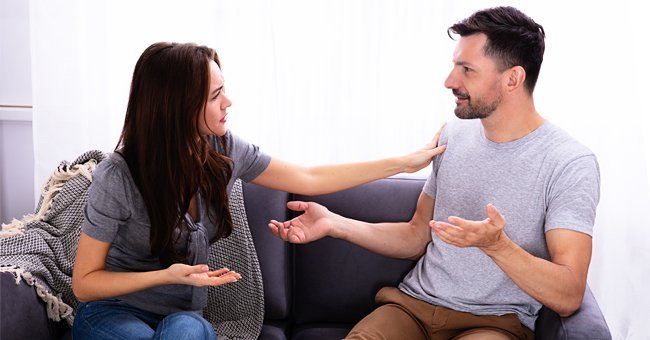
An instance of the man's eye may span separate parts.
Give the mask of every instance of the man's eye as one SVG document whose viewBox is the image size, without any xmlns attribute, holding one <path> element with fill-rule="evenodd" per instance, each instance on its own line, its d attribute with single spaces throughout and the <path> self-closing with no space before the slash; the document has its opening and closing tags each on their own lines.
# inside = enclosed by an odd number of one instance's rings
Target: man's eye
<svg viewBox="0 0 650 340">
<path fill-rule="evenodd" d="M 465 66 L 463 66 L 463 71 L 466 73 L 470 71 L 471 71 L 471 69 Z"/>
</svg>

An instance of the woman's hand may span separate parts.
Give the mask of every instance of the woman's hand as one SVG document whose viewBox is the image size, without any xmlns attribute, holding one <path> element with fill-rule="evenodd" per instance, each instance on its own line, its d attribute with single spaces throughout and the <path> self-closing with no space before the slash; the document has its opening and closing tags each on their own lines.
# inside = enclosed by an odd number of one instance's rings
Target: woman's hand
<svg viewBox="0 0 650 340">
<path fill-rule="evenodd" d="M 446 145 L 438 146 L 440 135 L 445 125 L 444 123 L 434 136 L 432 141 L 419 150 L 410 154 L 401 157 L 403 166 L 403 172 L 412 173 L 424 168 L 431 162 L 433 157 L 445 151 Z"/>
<path fill-rule="evenodd" d="M 209 267 L 206 265 L 195 265 L 193 266 L 177 263 L 170 266 L 167 271 L 173 284 L 185 284 L 199 287 L 206 286 L 216 286 L 237 281 L 241 279 L 241 275 L 235 271 L 231 271 L 227 268 L 223 268 L 213 271 L 209 271 Z"/>
</svg>

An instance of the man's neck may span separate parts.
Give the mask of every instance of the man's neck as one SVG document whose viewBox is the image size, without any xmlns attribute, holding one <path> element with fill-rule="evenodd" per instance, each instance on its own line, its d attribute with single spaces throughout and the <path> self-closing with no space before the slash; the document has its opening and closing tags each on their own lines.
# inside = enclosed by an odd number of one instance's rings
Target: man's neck
<svg viewBox="0 0 650 340">
<path fill-rule="evenodd" d="M 544 123 L 544 119 L 536 112 L 534 104 L 532 100 L 523 101 L 516 103 L 504 103 L 494 112 L 487 118 L 481 119 L 486 138 L 495 143 L 504 143 L 520 139 L 533 131 L 539 127 Z"/>
</svg>

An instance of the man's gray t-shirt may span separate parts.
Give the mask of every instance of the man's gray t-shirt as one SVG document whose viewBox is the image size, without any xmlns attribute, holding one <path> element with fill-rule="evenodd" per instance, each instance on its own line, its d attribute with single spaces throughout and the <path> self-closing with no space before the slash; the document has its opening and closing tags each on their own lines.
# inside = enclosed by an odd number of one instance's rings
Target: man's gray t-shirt
<svg viewBox="0 0 650 340">
<path fill-rule="evenodd" d="M 142 272 L 162 269 L 159 258 L 153 255 L 149 244 L 150 222 L 145 203 L 133 180 L 126 161 L 117 153 L 112 153 L 109 157 L 100 163 L 93 174 L 93 181 L 88 191 L 88 201 L 85 208 L 85 219 L 82 225 L 83 232 L 96 240 L 112 243 L 106 261 L 106 270 L 120 272 Z M 163 285 L 117 298 L 139 308 L 163 315 L 181 311 L 199 311 L 206 306 L 207 287 L 195 287 L 187 285 Z M 258 147 L 247 142 L 228 132 L 226 136 L 229 156 L 233 163 L 232 177 L 226 188 L 229 194 L 237 178 L 247 181 L 253 180 L 267 168 L 271 157 L 259 151 Z M 216 233 L 216 227 L 207 216 L 205 203 L 199 194 L 199 213 L 196 221 L 186 216 L 185 220 L 194 228 L 200 224 L 200 228 L 207 236 L 207 240 L 212 239 Z M 180 240 L 187 239 L 180 237 L 176 248 L 184 253 L 189 244 Z M 216 137 L 211 137 L 209 142 L 220 152 Z M 207 249 L 203 249 L 203 255 L 207 259 Z"/>
<path fill-rule="evenodd" d="M 434 159 L 432 172 L 422 191 L 435 200 L 434 220 L 447 222 L 449 215 L 478 221 L 486 219 L 486 205 L 491 202 L 506 218 L 505 233 L 517 244 L 532 255 L 550 260 L 544 233 L 553 229 L 568 229 L 591 235 L 599 196 L 599 168 L 594 154 L 548 121 L 523 138 L 507 143 L 494 143 L 485 137 L 482 125 L 479 119 L 449 123 L 441 135 L 440 144 L 447 144 L 446 151 Z M 432 232 L 432 241 L 427 247 L 425 254 L 398 287 L 407 294 L 433 304 L 478 315 L 499 315 L 516 313 L 523 324 L 532 330 L 541 304 L 522 291 L 486 254 L 476 247 L 461 248 L 445 243 Z"/>
</svg>

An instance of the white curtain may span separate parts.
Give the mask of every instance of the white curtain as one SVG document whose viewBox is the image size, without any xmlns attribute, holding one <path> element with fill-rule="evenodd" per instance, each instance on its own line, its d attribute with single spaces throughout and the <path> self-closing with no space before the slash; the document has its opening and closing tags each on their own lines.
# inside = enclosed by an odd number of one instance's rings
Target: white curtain
<svg viewBox="0 0 650 340">
<path fill-rule="evenodd" d="M 276 157 L 303 164 L 318 164 L 369 159 L 405 153 L 429 141 L 442 122 L 453 119 L 453 96 L 441 85 L 451 67 L 451 57 L 455 44 L 446 34 L 447 27 L 478 9 L 506 4 L 520 8 L 544 26 L 547 33 L 547 52 L 536 92 L 537 110 L 592 149 L 599 157 L 602 179 L 601 196 L 594 236 L 594 249 L 589 280 L 615 339 L 644 339 L 650 334 L 650 299 L 645 282 L 650 281 L 648 235 L 650 199 L 650 119 L 646 103 L 649 77 L 646 42 L 650 31 L 643 23 L 642 6 L 631 0 L 551 4 L 547 2 L 508 1 L 350 0 L 151 1 L 65 1 L 31 0 L 32 58 L 36 186 L 40 186 L 60 160 L 73 158 L 87 149 L 113 150 L 121 129 L 133 67 L 141 51 L 154 41 L 192 41 L 215 47 L 221 56 L 228 92 L 234 102 L 229 115 L 230 129 Z"/>
</svg>

